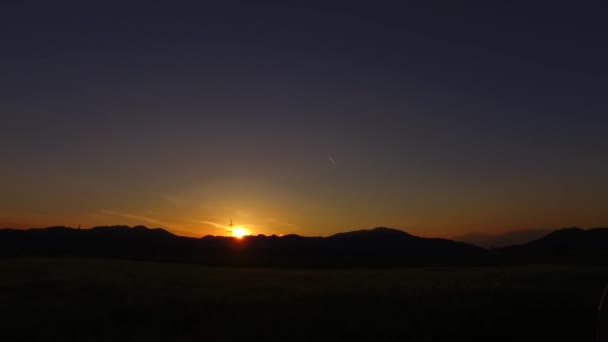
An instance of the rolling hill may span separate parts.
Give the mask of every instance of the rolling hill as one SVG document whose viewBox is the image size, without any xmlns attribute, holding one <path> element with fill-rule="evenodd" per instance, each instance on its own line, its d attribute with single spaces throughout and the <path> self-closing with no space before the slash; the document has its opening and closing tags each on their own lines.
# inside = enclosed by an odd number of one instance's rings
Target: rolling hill
<svg viewBox="0 0 608 342">
<path fill-rule="evenodd" d="M 490 234 L 475 232 L 470 233 L 453 237 L 452 240 L 465 242 L 471 244 L 488 249 L 499 248 L 514 245 L 524 244 L 542 237 L 552 232 L 552 230 L 542 229 L 530 229 L 528 230 L 520 230 L 508 232 L 500 234 Z"/>
<path fill-rule="evenodd" d="M 162 229 L 151 229 L 141 226 L 134 227 L 112 226 L 78 230 L 66 227 L 55 227 L 25 230 L 7 229 L 0 230 L 0 256 L 67 256 L 112 257 L 163 260 L 174 260 L 226 265 L 334 266 L 382 266 L 469 263 L 489 254 L 484 249 L 464 243 L 448 240 L 417 237 L 396 229 L 379 228 L 342 233 L 327 237 L 304 237 L 296 235 L 276 236 L 249 236 L 241 239 L 219 236 L 206 236 L 201 239 L 177 236 Z"/>
<path fill-rule="evenodd" d="M 525 244 L 505 247 L 497 250 L 500 255 L 507 257 L 513 260 L 529 262 L 575 262 L 606 263 L 608 260 L 608 228 L 594 228 L 586 230 L 578 228 L 565 228 L 554 231 L 540 238 Z"/>
</svg>

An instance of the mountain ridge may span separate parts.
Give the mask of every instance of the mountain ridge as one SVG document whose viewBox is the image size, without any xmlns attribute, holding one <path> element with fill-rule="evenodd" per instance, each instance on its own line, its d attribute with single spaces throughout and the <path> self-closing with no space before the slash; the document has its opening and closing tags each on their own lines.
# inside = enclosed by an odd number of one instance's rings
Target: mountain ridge
<svg viewBox="0 0 608 342">
<path fill-rule="evenodd" d="M 575 227 L 569 227 L 556 230 L 538 239 L 524 244 L 504 247 L 496 250 L 499 254 L 510 256 L 513 260 L 532 262 L 575 262 L 594 263 L 608 261 L 608 227 L 598 227 L 587 229 L 583 229 Z"/>
<path fill-rule="evenodd" d="M 500 248 L 503 247 L 522 244 L 538 239 L 554 231 L 549 229 L 526 229 L 522 230 L 517 230 L 496 234 L 490 234 L 479 232 L 472 232 L 455 236 L 449 238 L 455 241 L 460 241 L 468 243 L 488 249 Z"/>
<path fill-rule="evenodd" d="M 48 228 L 14 229 L 8 228 L 0 229 L 0 257 L 38 256 L 99 257 L 127 258 L 192 262 L 211 265 L 332 267 L 337 266 L 367 267 L 476 265 L 526 263 L 608 263 L 608 228 L 593 228 L 589 229 L 571 228 L 558 229 L 530 242 L 488 250 L 465 242 L 436 238 L 419 237 L 397 229 L 382 227 L 344 232 L 325 237 L 309 237 L 292 234 L 282 236 L 266 235 L 247 236 L 240 239 L 224 236 L 187 237 L 176 235 L 161 228 L 148 228 L 144 226 L 102 226 L 85 229 L 57 226 Z"/>
<path fill-rule="evenodd" d="M 282 236 L 248 236 L 241 239 L 223 236 L 206 236 L 199 238 L 178 236 L 159 228 L 116 226 L 102 226 L 88 229 L 76 229 L 68 227 L 51 227 L 44 229 L 36 229 L 0 230 L 0 255 L 8 256 L 25 255 L 127 257 L 180 260 L 216 264 L 253 265 L 307 265 L 314 266 L 337 265 L 397 265 L 436 264 L 462 262 L 487 254 L 486 250 L 469 244 L 442 239 L 433 239 L 414 236 L 400 230 L 382 227 L 341 233 L 326 237 L 305 237 L 293 234 Z"/>
</svg>

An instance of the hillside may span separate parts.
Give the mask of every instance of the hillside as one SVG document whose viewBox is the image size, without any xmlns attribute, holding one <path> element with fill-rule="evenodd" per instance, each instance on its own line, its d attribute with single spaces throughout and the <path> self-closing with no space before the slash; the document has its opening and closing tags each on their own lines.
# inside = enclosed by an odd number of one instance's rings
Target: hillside
<svg viewBox="0 0 608 342">
<path fill-rule="evenodd" d="M 578 228 L 564 228 L 553 232 L 545 236 L 525 244 L 514 246 L 505 247 L 498 250 L 500 254 L 514 260 L 530 262 L 581 262 L 604 263 L 608 260 L 608 228 L 594 228 L 586 230 Z"/>
<path fill-rule="evenodd" d="M 527 243 L 540 238 L 552 232 L 552 230 L 542 229 L 531 229 L 527 230 L 520 230 L 508 232 L 500 234 L 489 234 L 477 232 L 468 233 L 463 235 L 452 237 L 452 240 L 464 242 L 488 249 L 499 248 L 514 245 L 518 245 Z"/>
<path fill-rule="evenodd" d="M 207 236 L 199 239 L 178 236 L 161 229 L 151 229 L 141 226 L 136 227 L 114 226 L 79 230 L 66 227 L 22 230 L 8 229 L 0 230 L 0 256 L 86 256 L 188 261 L 210 264 L 246 265 L 361 266 L 382 266 L 468 263 L 487 255 L 484 249 L 464 243 L 441 239 L 433 239 L 417 237 L 396 229 L 380 228 L 342 233 L 327 237 L 302 237 L 297 235 L 275 236 L 249 236 L 241 239 L 219 236 Z"/>
</svg>

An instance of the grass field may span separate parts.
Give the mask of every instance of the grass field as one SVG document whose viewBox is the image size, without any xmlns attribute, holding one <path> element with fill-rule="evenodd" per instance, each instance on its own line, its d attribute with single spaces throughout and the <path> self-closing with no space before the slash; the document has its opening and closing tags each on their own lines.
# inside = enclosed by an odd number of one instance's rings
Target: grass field
<svg viewBox="0 0 608 342">
<path fill-rule="evenodd" d="M 281 341 L 391 340 L 410 341 L 592 341 L 596 310 L 602 288 L 608 281 L 608 269 L 591 267 L 539 266 L 490 268 L 435 268 L 388 270 L 306 270 L 211 268 L 195 265 L 111 260 L 63 259 L 15 259 L 0 261 L 0 341 L 177 341 L 252 340 Z"/>
</svg>

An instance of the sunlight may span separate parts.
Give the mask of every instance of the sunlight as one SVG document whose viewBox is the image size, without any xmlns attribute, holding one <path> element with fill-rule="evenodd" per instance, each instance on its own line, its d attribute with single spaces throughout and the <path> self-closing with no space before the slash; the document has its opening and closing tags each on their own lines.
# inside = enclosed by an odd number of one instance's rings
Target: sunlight
<svg viewBox="0 0 608 342">
<path fill-rule="evenodd" d="M 232 236 L 241 239 L 239 238 L 243 238 L 245 236 L 250 235 L 250 233 L 247 229 L 239 227 L 236 227 L 232 229 Z"/>
</svg>

